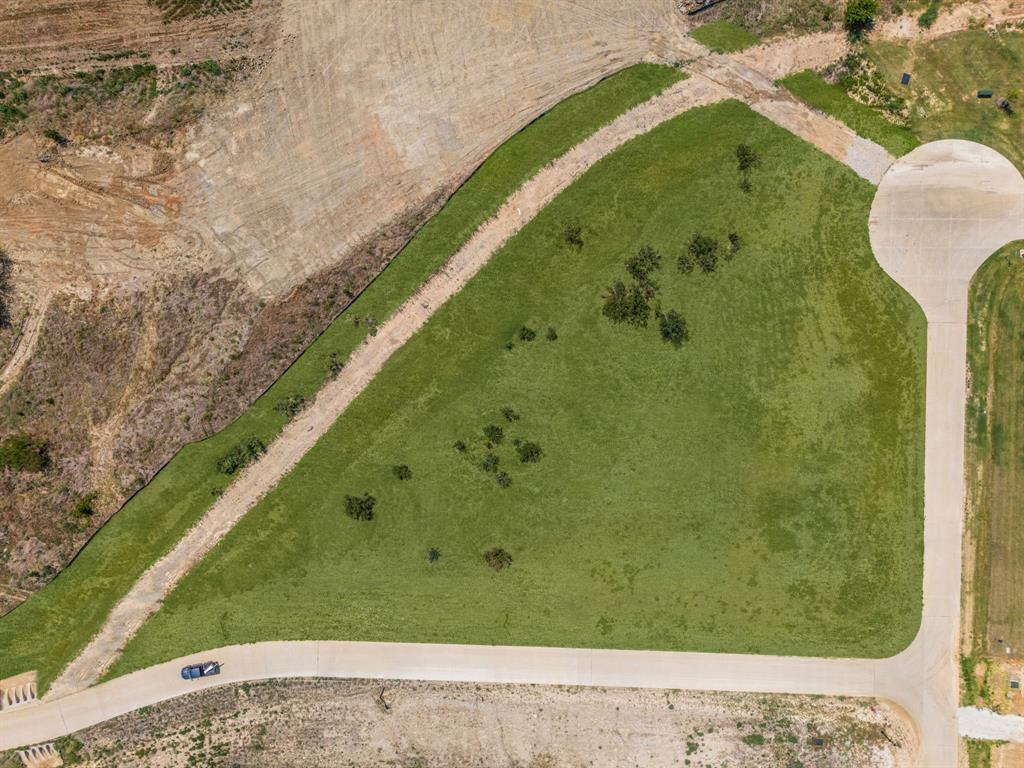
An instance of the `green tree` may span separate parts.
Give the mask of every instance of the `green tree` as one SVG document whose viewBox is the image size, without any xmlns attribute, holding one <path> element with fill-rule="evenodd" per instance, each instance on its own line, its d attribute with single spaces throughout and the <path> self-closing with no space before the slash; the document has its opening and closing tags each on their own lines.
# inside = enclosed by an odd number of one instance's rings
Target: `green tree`
<svg viewBox="0 0 1024 768">
<path fill-rule="evenodd" d="M 848 0 L 844 13 L 844 25 L 849 32 L 858 36 L 871 27 L 879 9 L 877 0 Z"/>
<path fill-rule="evenodd" d="M 655 249 L 648 245 L 644 245 L 632 256 L 626 261 L 625 266 L 627 271 L 633 278 L 639 282 L 646 282 L 651 272 L 658 270 L 661 265 L 661 254 Z"/>
<path fill-rule="evenodd" d="M 650 305 L 647 293 L 642 286 L 634 284 L 627 288 L 623 282 L 618 281 L 609 288 L 604 297 L 605 303 L 602 312 L 610 320 L 615 323 L 624 323 L 640 327 L 646 327 L 650 313 Z"/>
<path fill-rule="evenodd" d="M 660 334 L 663 340 L 670 343 L 678 349 L 684 342 L 689 340 L 689 334 L 686 321 L 676 310 L 670 310 L 659 317 Z"/>
<path fill-rule="evenodd" d="M 540 461 L 543 451 L 540 445 L 531 441 L 521 441 L 516 447 L 519 458 L 522 463 L 535 463 Z"/>
<path fill-rule="evenodd" d="M 408 465 L 402 464 L 404 465 L 395 465 L 392 469 L 394 475 L 398 480 L 405 481 L 412 479 L 412 471 Z"/>
<path fill-rule="evenodd" d="M 372 521 L 374 517 L 375 511 L 376 499 L 372 495 L 366 494 L 361 497 L 349 495 L 345 496 L 345 511 L 347 515 L 355 520 L 362 521 Z"/>
<path fill-rule="evenodd" d="M 483 433 L 486 439 L 491 443 L 498 445 L 502 443 L 504 435 L 503 429 L 499 426 L 491 424 L 483 428 Z"/>
<path fill-rule="evenodd" d="M 247 466 L 266 452 L 266 444 L 256 436 L 250 436 L 236 444 L 230 451 L 218 460 L 217 467 L 220 472 L 231 475 Z"/>
<path fill-rule="evenodd" d="M 555 328 L 548 326 L 546 337 L 548 341 L 554 341 L 558 339 L 558 335 Z"/>
<path fill-rule="evenodd" d="M 501 409 L 501 413 L 508 422 L 514 422 L 520 420 L 520 415 L 510 406 L 506 406 Z"/>
<path fill-rule="evenodd" d="M 532 329 L 526 326 L 522 326 L 518 333 L 518 337 L 521 341 L 528 342 L 533 341 L 536 337 L 536 332 Z"/>
<path fill-rule="evenodd" d="M 710 273 L 714 271 L 717 265 L 719 244 L 715 239 L 698 232 L 693 235 L 688 246 L 688 254 L 704 273 Z"/>
</svg>

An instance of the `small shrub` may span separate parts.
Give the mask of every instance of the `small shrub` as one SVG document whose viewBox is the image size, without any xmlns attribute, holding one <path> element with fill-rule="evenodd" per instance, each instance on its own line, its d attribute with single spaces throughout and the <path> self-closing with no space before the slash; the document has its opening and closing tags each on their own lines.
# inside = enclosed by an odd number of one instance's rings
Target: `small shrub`
<svg viewBox="0 0 1024 768">
<path fill-rule="evenodd" d="M 535 463 L 540 461 L 543 451 L 540 445 L 531 441 L 522 441 L 516 448 L 519 458 L 522 463 Z"/>
<path fill-rule="evenodd" d="M 369 336 L 375 336 L 379 329 L 379 323 L 377 319 L 370 315 L 364 316 L 366 317 L 354 316 L 352 319 L 353 324 L 357 327 L 365 327 Z"/>
<path fill-rule="evenodd" d="M 486 564 L 496 571 L 501 571 L 512 565 L 512 557 L 507 551 L 500 547 L 496 547 L 485 552 L 483 556 Z"/>
<path fill-rule="evenodd" d="M 674 310 L 670 310 L 665 314 L 659 317 L 660 334 L 663 340 L 672 344 L 674 347 L 679 348 L 683 342 L 690 340 L 687 325 L 685 319 Z"/>
<path fill-rule="evenodd" d="M 640 282 L 646 282 L 651 272 L 658 270 L 661 265 L 661 254 L 652 247 L 648 245 L 644 245 L 631 257 L 626 261 L 625 266 L 628 273 L 636 280 Z"/>
<path fill-rule="evenodd" d="M 499 472 L 496 476 L 496 481 L 499 486 L 503 488 L 506 488 L 510 486 L 512 482 L 511 477 L 507 473 L 503 472 Z"/>
<path fill-rule="evenodd" d="M 439 560 L 441 556 L 441 552 L 439 548 L 433 547 L 429 549 L 427 557 L 428 563 L 433 564 Z"/>
<path fill-rule="evenodd" d="M 506 342 L 503 346 L 506 351 L 510 351 L 514 349 L 515 344 L 511 340 Z"/>
<path fill-rule="evenodd" d="M 602 312 L 610 320 L 615 323 L 624 323 L 640 327 L 646 327 L 650 313 L 649 297 L 646 292 L 641 286 L 634 284 L 628 288 L 621 281 L 617 281 L 609 288 L 604 297 L 605 303 Z"/>
<path fill-rule="evenodd" d="M 518 337 L 521 341 L 528 342 L 533 341 L 536 337 L 536 332 L 532 329 L 526 326 L 522 326 L 518 333 Z"/>
<path fill-rule="evenodd" d="M 735 152 L 738 168 L 741 173 L 747 173 L 759 164 L 760 159 L 756 151 L 747 144 L 741 143 L 736 147 Z"/>
<path fill-rule="evenodd" d="M 44 137 L 52 141 L 60 147 L 66 147 L 70 142 L 64 135 L 54 129 L 47 129 L 42 132 Z"/>
<path fill-rule="evenodd" d="M 487 440 L 491 443 L 498 445 L 502 443 L 504 435 L 503 429 L 499 426 L 491 424 L 483 428 L 483 433 Z"/>
<path fill-rule="evenodd" d="M 499 457 L 492 453 L 487 453 L 481 463 L 481 469 L 488 473 L 496 473 L 499 463 Z"/>
<path fill-rule="evenodd" d="M 231 475 L 247 466 L 266 452 L 266 445 L 258 437 L 252 436 L 243 440 L 234 446 L 229 453 L 220 458 L 217 463 L 217 467 L 220 472 Z"/>
<path fill-rule="evenodd" d="M 728 234 L 729 248 L 726 258 L 729 258 L 740 250 L 742 246 L 742 241 L 738 233 L 732 232 Z"/>
<path fill-rule="evenodd" d="M 359 521 L 372 521 L 374 517 L 374 513 L 376 500 L 373 496 L 367 494 L 361 497 L 346 495 L 345 500 L 345 511 L 348 516 Z"/>
<path fill-rule="evenodd" d="M 509 422 L 515 422 L 520 420 L 520 416 L 511 406 L 506 406 L 501 409 L 501 412 L 504 418 Z"/>
<path fill-rule="evenodd" d="M 577 223 L 567 223 L 563 231 L 563 238 L 567 245 L 577 250 L 581 249 L 584 243 L 582 236 L 582 227 Z"/>
<path fill-rule="evenodd" d="M 87 494 L 79 499 L 71 510 L 71 514 L 75 517 L 80 518 L 84 518 L 91 517 L 96 511 L 95 505 L 97 498 L 97 494 L 94 492 Z"/>
<path fill-rule="evenodd" d="M 465 442 L 461 440 L 457 440 L 453 445 L 454 449 L 458 452 L 463 453 L 467 451 L 467 446 Z"/>
<path fill-rule="evenodd" d="M 558 336 L 555 328 L 549 326 L 547 330 L 546 337 L 547 340 L 552 342 L 557 340 Z"/>
<path fill-rule="evenodd" d="M 328 369 L 329 377 L 332 379 L 336 378 L 344 368 L 344 362 L 339 359 L 336 352 L 331 352 L 328 361 Z"/>
<path fill-rule="evenodd" d="M 704 273 L 712 273 L 717 266 L 718 254 L 718 241 L 699 232 L 693 235 L 688 246 L 688 254 Z"/>
<path fill-rule="evenodd" d="M 754 733 L 743 737 L 742 740 L 747 746 L 759 746 L 765 744 L 765 739 L 763 735 L 758 733 Z"/>
<path fill-rule="evenodd" d="M 680 272 L 684 274 L 688 274 L 692 273 L 696 265 L 696 263 L 692 256 L 688 253 L 684 253 L 679 256 L 677 260 L 677 266 Z"/>
<path fill-rule="evenodd" d="M 20 433 L 0 440 L 0 469 L 5 469 L 17 472 L 41 472 L 49 466 L 48 446 L 45 441 L 34 438 L 26 433 Z"/>
<path fill-rule="evenodd" d="M 395 465 L 392 469 L 394 475 L 398 480 L 403 481 L 411 480 L 413 475 L 409 465 Z"/>
<path fill-rule="evenodd" d="M 293 394 L 280 401 L 274 406 L 277 411 L 285 415 L 290 419 L 295 417 L 306 405 L 306 399 L 301 395 L 297 394 Z"/>
<path fill-rule="evenodd" d="M 750 194 L 752 191 L 752 185 L 750 180 L 748 176 L 743 176 L 740 180 L 739 184 L 740 190 L 746 194 Z"/>
<path fill-rule="evenodd" d="M 844 13 L 844 26 L 852 35 L 858 35 L 870 28 L 879 9 L 877 0 L 848 0 Z"/>
</svg>

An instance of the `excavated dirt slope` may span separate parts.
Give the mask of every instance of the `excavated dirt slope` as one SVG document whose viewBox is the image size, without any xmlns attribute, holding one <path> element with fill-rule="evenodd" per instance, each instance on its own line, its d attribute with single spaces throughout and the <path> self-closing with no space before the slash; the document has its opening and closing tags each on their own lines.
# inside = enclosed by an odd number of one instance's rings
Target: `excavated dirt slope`
<svg viewBox="0 0 1024 768">
<path fill-rule="evenodd" d="M 564 97 L 643 57 L 673 59 L 673 46 L 689 22 L 672 0 L 502 0 L 381 3 L 370 0 L 260 0 L 232 13 L 168 20 L 148 0 L 12 0 L 0 6 L 0 71 L 22 84 L 26 115 L 0 143 L 0 243 L 14 259 L 14 318 L 27 322 L 50 296 L 40 332 L 23 334 L 35 346 L 0 395 L 0 437 L 23 431 L 48 441 L 51 466 L 45 473 L 0 473 L 0 612 L 9 609 L 59 570 L 93 531 L 182 445 L 224 425 L 265 388 L 347 302 L 342 286 L 358 289 L 376 274 L 410 234 L 500 142 Z M 0 369 L 15 352 L 17 329 L 0 337 Z M 94 514 L 74 517 L 68 511 L 92 493 Z M 55 129 L 66 143 L 42 135 Z"/>
</svg>

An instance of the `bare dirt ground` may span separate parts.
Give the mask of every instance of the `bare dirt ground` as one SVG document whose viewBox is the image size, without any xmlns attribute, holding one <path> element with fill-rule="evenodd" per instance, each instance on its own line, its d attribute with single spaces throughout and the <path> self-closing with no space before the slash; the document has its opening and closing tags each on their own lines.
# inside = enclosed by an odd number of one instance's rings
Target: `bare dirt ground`
<svg viewBox="0 0 1024 768">
<path fill-rule="evenodd" d="M 756 765 L 760 768 L 839 768 L 899 768 L 915 764 L 915 735 L 900 716 L 885 705 L 873 701 L 763 695 L 707 694 L 664 690 L 586 689 L 560 687 L 312 680 L 264 683 L 220 688 L 156 706 L 87 730 L 59 742 L 66 763 L 87 766 L 145 766 L 155 768 L 196 765 L 281 766 L 521 766 L 555 768 L 562 766 L 691 766 Z M 389 710 L 380 704 L 381 689 Z"/>
</svg>

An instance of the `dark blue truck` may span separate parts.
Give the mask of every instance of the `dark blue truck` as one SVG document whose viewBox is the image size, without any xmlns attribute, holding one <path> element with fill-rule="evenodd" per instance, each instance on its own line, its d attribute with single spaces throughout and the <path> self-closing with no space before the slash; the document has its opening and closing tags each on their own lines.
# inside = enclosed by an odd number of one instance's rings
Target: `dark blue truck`
<svg viewBox="0 0 1024 768">
<path fill-rule="evenodd" d="M 181 678 L 187 680 L 191 680 L 216 675 L 220 673 L 220 662 L 211 661 L 198 664 L 190 665 L 183 667 L 181 671 Z"/>
</svg>

